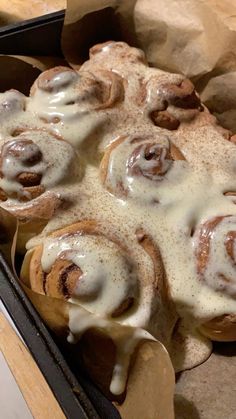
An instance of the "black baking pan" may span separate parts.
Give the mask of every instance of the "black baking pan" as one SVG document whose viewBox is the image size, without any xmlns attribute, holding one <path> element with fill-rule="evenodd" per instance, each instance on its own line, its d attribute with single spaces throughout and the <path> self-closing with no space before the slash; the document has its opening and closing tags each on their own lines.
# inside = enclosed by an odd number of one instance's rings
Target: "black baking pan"
<svg viewBox="0 0 236 419">
<path fill-rule="evenodd" d="M 65 14 L 65 10 L 61 10 L 44 16 L 4 26 L 0 30 L 0 54 L 39 56 L 62 56 L 60 40 Z"/>
<path fill-rule="evenodd" d="M 59 345 L 54 337 L 44 324 L 23 290 L 0 253 L 0 298 L 20 333 L 53 392 L 67 418 L 72 419 L 119 419 L 120 415 L 113 405 L 105 397 L 76 365 L 71 364 L 70 354 Z M 65 12 L 60 11 L 48 15 L 0 28 L 0 54 L 17 55 L 62 56 L 60 41 Z"/>
</svg>

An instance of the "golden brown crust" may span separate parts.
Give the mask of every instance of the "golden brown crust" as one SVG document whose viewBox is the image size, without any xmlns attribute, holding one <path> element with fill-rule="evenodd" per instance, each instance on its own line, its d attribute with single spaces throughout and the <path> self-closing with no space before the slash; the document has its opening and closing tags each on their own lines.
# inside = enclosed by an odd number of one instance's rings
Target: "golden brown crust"
<svg viewBox="0 0 236 419">
<path fill-rule="evenodd" d="M 103 184 L 105 183 L 107 176 L 109 163 L 111 154 L 114 149 L 122 143 L 128 137 L 124 136 L 121 136 L 121 137 L 111 143 L 106 149 L 103 157 L 100 164 L 100 178 Z"/>
<path fill-rule="evenodd" d="M 33 252 L 31 252 L 31 258 L 29 266 L 29 278 L 26 277 L 32 290 L 32 291 L 36 292 L 40 294 L 45 294 L 44 287 L 44 275 L 41 264 L 42 250 L 43 250 L 42 246 L 37 246 L 39 247 L 35 248 Z M 21 277 L 23 281 L 27 281 L 26 280 L 23 276 L 21 273 Z M 24 266 L 23 265 L 22 270 L 24 270 Z"/>
<path fill-rule="evenodd" d="M 196 254 L 197 272 L 201 275 L 200 280 L 204 281 L 204 274 L 209 262 L 210 248 L 214 230 L 222 221 L 231 216 L 219 216 L 205 222 L 201 227 L 199 232 L 198 243 L 196 250 Z M 213 318 L 200 326 L 199 329 L 203 334 L 213 340 L 222 341 L 232 341 L 236 340 L 236 315 L 228 314 L 226 313 L 218 317 Z M 236 237 L 236 231 L 230 231 L 226 235 L 224 244 L 228 256 L 232 259 L 232 263 L 235 263 L 234 258 L 234 250 L 233 248 Z M 220 272 L 214 274 L 220 277 L 221 279 L 227 286 L 231 281 Z"/>
<path fill-rule="evenodd" d="M 123 101 L 124 97 L 124 87 L 123 83 L 124 83 L 123 79 L 117 74 L 111 71 L 105 70 L 101 70 L 95 74 L 101 82 L 101 88 L 103 92 L 103 99 L 101 105 L 98 105 L 97 110 L 106 109 L 110 108 L 118 103 Z"/>
<path fill-rule="evenodd" d="M 47 192 L 39 196 L 34 200 L 31 201 L 29 205 L 23 206 L 18 206 L 14 207 L 7 203 L 3 207 L 18 219 L 25 221 L 33 221 L 38 219 L 45 220 L 49 220 L 59 207 L 63 201 L 59 196 L 52 192 Z"/>
<path fill-rule="evenodd" d="M 136 236 L 139 243 L 150 257 L 152 261 L 154 269 L 154 280 L 153 287 L 157 294 L 156 298 L 160 300 L 160 310 L 158 314 L 163 330 L 160 329 L 160 333 L 158 337 L 161 342 L 170 350 L 171 346 L 171 340 L 178 317 L 175 305 L 171 297 L 170 289 L 163 262 L 160 250 L 159 249 L 150 235 L 145 232 L 142 228 L 136 229 Z"/>
<path fill-rule="evenodd" d="M 185 79 L 178 84 L 169 84 L 163 85 L 163 89 L 167 97 L 169 104 L 174 105 L 174 106 L 186 109 L 191 109 L 198 108 L 201 106 L 201 102 L 195 91 L 194 85 L 192 83 L 189 79 Z"/>
<path fill-rule="evenodd" d="M 161 127 L 159 128 L 164 128 L 170 130 L 175 130 L 179 127 L 180 123 L 180 121 L 169 112 L 166 110 L 162 110 L 164 111 L 155 111 L 151 112 L 150 116 L 154 124 L 155 125 Z"/>
<path fill-rule="evenodd" d="M 215 228 L 224 218 L 225 217 L 221 216 L 219 217 L 215 217 L 214 219 L 210 220 L 203 224 L 199 233 L 199 244 L 198 244 L 196 252 L 197 268 L 198 273 L 203 274 L 207 266 L 209 258 L 210 246 L 212 232 Z"/>
<path fill-rule="evenodd" d="M 161 255 L 159 250 L 150 236 L 141 228 L 136 230 L 136 236 L 139 243 L 152 260 L 154 268 L 155 274 L 155 287 L 165 299 L 169 298 L 169 292 L 168 285 L 163 264 Z"/>
</svg>

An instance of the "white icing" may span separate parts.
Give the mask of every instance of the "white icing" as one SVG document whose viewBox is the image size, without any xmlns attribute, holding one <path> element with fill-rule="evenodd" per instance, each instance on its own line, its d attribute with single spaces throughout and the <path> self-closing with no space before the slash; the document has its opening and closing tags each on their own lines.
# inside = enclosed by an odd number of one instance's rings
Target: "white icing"
<svg viewBox="0 0 236 419">
<path fill-rule="evenodd" d="M 5 120 L 7 118 L 12 118 L 12 115 L 16 114 L 19 112 L 24 111 L 24 109 L 26 98 L 23 94 L 15 90 L 10 90 L 4 93 L 0 93 L 0 116 L 1 120 Z"/>
<path fill-rule="evenodd" d="M 94 130 L 105 122 L 104 115 L 94 110 L 101 104 L 100 89 L 93 74 L 87 72 L 78 74 L 71 79 L 71 83 L 66 84 L 63 89 L 54 87 L 55 82 L 57 81 L 58 85 L 64 85 L 64 79 L 68 77 L 68 72 L 63 72 L 58 74 L 52 81 L 54 88 L 50 92 L 37 88 L 32 97 L 30 103 L 30 111 L 40 118 L 51 124 L 50 128 L 57 134 L 61 135 L 68 141 L 75 145 L 82 143 L 84 139 L 93 134 Z"/>
<path fill-rule="evenodd" d="M 138 290 L 137 275 L 135 271 L 124 252 L 114 243 L 104 237 L 86 236 L 78 234 L 62 236 L 60 239 L 54 238 L 47 238 L 44 244 L 42 258 L 42 267 L 45 272 L 49 272 L 55 260 L 59 258 L 70 260 L 81 269 L 82 273 L 78 281 L 71 297 L 71 301 L 76 303 L 93 312 L 100 315 L 110 315 L 129 297 L 134 298 L 138 298 Z"/>
<path fill-rule="evenodd" d="M 180 198 L 180 193 L 181 183 L 185 182 L 189 182 L 189 176 L 191 173 L 187 162 L 183 161 L 172 161 L 167 156 L 169 145 L 168 138 L 163 138 L 153 137 L 147 135 L 147 140 L 145 137 L 138 142 L 132 143 L 133 138 L 125 140 L 114 149 L 111 153 L 107 177 L 105 183 L 112 192 L 124 195 L 128 190 L 129 197 L 136 198 L 143 202 L 158 202 L 167 203 L 174 198 L 175 201 Z M 145 144 L 153 144 L 149 151 L 160 149 L 160 159 L 146 160 L 144 156 Z M 152 169 L 158 167 L 160 173 L 152 175 Z M 140 149 L 135 159 L 132 153 L 138 148 Z M 134 173 L 135 168 L 140 168 L 141 173 Z M 120 191 L 119 185 L 122 185 L 122 191 Z M 132 164 L 132 168 L 129 168 L 130 164 Z M 184 189 L 183 194 L 186 194 Z"/>
<path fill-rule="evenodd" d="M 77 73 L 73 71 L 68 69 L 67 71 L 62 71 L 55 73 L 55 74 L 51 79 L 47 79 L 47 78 L 43 81 L 42 81 L 40 86 L 42 90 L 50 91 L 51 90 L 58 92 L 69 85 L 75 83 L 78 77 Z"/>
<path fill-rule="evenodd" d="M 40 185 L 46 190 L 54 187 L 63 181 L 64 182 L 67 176 L 73 174 L 73 166 L 72 164 L 75 154 L 72 146 L 64 141 L 58 140 L 44 131 L 29 131 L 18 135 L 15 139 L 8 142 L 5 146 L 4 152 L 2 154 L 2 162 L 1 166 L 2 178 L 0 178 L 0 187 L 7 192 L 16 192 L 20 195 L 27 195 L 22 185 L 17 181 L 17 177 L 19 174 L 27 172 L 41 175 Z M 39 159 L 31 164 L 27 162 L 30 158 L 34 156 L 37 152 L 40 153 Z M 21 141 L 27 141 L 30 140 L 33 142 L 25 144 L 19 142 Z M 18 144 L 22 144 L 19 152 Z M 79 173 L 79 167 L 75 170 Z"/>
</svg>

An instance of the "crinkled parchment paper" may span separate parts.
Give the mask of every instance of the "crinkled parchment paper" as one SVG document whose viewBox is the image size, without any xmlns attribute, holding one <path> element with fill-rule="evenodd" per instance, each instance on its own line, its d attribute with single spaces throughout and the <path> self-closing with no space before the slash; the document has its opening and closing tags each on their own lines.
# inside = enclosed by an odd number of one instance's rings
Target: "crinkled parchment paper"
<svg viewBox="0 0 236 419">
<path fill-rule="evenodd" d="M 74 65 L 80 63 L 83 59 L 89 46 L 97 39 L 97 41 L 112 39 L 126 40 L 127 42 L 144 50 L 150 64 L 156 67 L 173 72 L 182 73 L 193 80 L 205 103 L 225 127 L 236 131 L 236 0 L 109 0 L 68 0 L 68 6 L 63 37 L 63 44 L 67 59 Z"/>
</svg>

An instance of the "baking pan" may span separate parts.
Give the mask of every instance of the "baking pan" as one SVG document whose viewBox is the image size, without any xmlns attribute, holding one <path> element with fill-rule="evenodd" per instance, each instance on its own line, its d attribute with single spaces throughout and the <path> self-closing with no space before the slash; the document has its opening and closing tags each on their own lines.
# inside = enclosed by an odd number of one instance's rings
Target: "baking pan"
<svg viewBox="0 0 236 419">
<path fill-rule="evenodd" d="M 76 365 L 68 365 L 66 358 L 70 362 L 70 354 L 63 347 L 59 348 L 57 341 L 44 324 L 9 267 L 0 253 L 0 296 L 8 312 L 53 392 L 67 418 L 72 419 L 119 419 L 120 415 L 112 404 Z M 65 12 L 60 11 L 48 15 L 0 28 L 0 54 L 21 55 L 62 56 L 60 41 Z"/>
<path fill-rule="evenodd" d="M 65 14 L 64 10 L 56 12 L 43 16 L 18 23 L 5 26 L 0 29 L 0 54 L 17 55 L 42 56 L 62 56 L 60 41 Z"/>
</svg>

